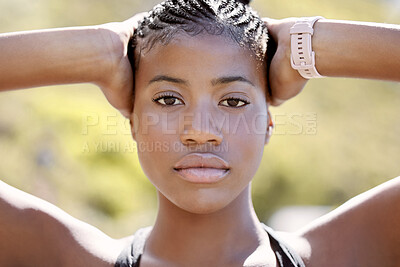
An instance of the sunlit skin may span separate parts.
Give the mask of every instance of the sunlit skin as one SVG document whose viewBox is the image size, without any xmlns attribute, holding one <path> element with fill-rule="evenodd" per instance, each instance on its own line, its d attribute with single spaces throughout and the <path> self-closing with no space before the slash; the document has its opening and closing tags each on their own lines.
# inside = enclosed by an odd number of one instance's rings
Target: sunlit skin
<svg viewBox="0 0 400 267">
<path fill-rule="evenodd" d="M 268 237 L 260 225 L 252 206 L 249 185 L 261 159 L 263 148 L 271 132 L 265 129 L 273 123 L 267 119 L 264 77 L 268 76 L 272 94 L 268 102 L 278 105 L 297 95 L 307 82 L 290 64 L 290 29 L 298 18 L 276 20 L 265 18 L 270 38 L 277 42 L 277 50 L 272 59 L 268 74 L 257 69 L 250 53 L 229 40 L 215 36 L 179 37 L 166 47 L 157 46 L 148 53 L 143 52 L 136 77 L 136 92 L 135 114 L 132 114 L 133 75 L 126 48 L 143 14 L 139 14 L 125 21 L 84 27 L 72 27 L 0 34 L 0 91 L 59 84 L 92 83 L 99 86 L 109 102 L 125 116 L 130 118 L 137 131 L 133 135 L 138 142 L 140 160 L 144 170 L 159 192 L 159 213 L 153 231 L 146 244 L 140 266 L 276 266 L 276 259 L 270 248 Z M 119 239 L 111 238 L 92 225 L 80 221 L 54 205 L 0 181 L 0 266 L 115 266 L 118 256 L 132 241 L 132 236 Z M 399 242 L 400 238 L 400 176 L 386 182 L 355 197 L 335 210 L 305 226 L 295 233 L 279 233 L 279 238 L 287 242 L 309 267 L 400 266 Z M 314 26 L 312 47 L 316 55 L 316 67 L 322 75 L 330 77 L 353 77 L 396 81 L 400 83 L 400 25 L 320 19 Z M 173 170 L 174 163 L 194 151 L 208 151 L 225 159 L 231 168 L 225 179 L 213 184 L 191 184 L 181 179 Z M 236 97 L 246 98 L 251 104 L 238 109 L 225 106 L 232 93 Z M 216 85 L 222 75 L 234 75 L 241 74 L 241 82 L 227 83 Z M 161 90 L 177 95 L 176 101 L 171 98 L 158 99 Z M 229 118 L 222 126 L 208 127 L 209 121 L 223 121 Z M 162 108 L 154 102 L 154 97 L 161 103 L 178 105 Z M 151 145 L 146 153 L 146 144 L 155 144 L 160 144 L 157 153 Z M 147 118 L 150 114 L 159 119 L 157 124 Z M 165 82 L 166 76 L 169 81 L 184 81 L 188 84 Z M 179 117 L 185 114 L 190 115 L 180 123 Z M 217 150 L 226 144 L 229 150 Z M 253 128 L 253 119 L 260 119 Z M 242 80 L 249 80 L 254 88 Z M 190 116 L 195 112 L 201 116 Z M 300 184 L 303 177 L 297 177 Z"/>
<path fill-rule="evenodd" d="M 146 175 L 157 189 L 159 202 L 159 211 L 156 222 L 147 242 L 141 264 L 154 264 L 183 263 L 187 266 L 205 266 L 212 263 L 213 266 L 241 266 L 250 262 L 261 261 L 275 267 L 275 257 L 269 245 L 268 236 L 262 228 L 255 214 L 251 200 L 250 183 L 260 163 L 263 154 L 264 146 L 268 142 L 273 124 L 270 118 L 266 98 L 266 75 L 264 66 L 258 62 L 249 50 L 222 36 L 201 35 L 194 37 L 178 35 L 167 46 L 157 45 L 149 51 L 142 51 L 136 74 L 134 113 L 132 117 L 133 127 L 133 137 L 141 148 L 138 152 L 141 165 Z M 227 176 L 222 180 L 212 184 L 198 184 L 183 180 L 174 170 L 174 166 L 183 156 L 195 152 L 210 152 L 224 159 L 230 166 Z M 154 148 L 157 142 L 162 143 L 158 150 Z"/>
</svg>

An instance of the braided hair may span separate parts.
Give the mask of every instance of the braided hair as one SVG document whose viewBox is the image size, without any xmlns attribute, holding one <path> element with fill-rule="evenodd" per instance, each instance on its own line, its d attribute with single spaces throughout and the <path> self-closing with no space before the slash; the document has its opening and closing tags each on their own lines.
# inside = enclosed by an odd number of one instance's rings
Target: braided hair
<svg viewBox="0 0 400 267">
<path fill-rule="evenodd" d="M 194 36 L 204 33 L 212 35 L 225 35 L 229 37 L 240 45 L 249 48 L 260 62 L 264 62 L 266 54 L 268 35 L 266 26 L 261 19 L 253 9 L 247 5 L 251 1 L 241 0 L 167 0 L 157 5 L 142 19 L 131 40 L 128 51 L 128 56 L 134 69 L 138 64 L 138 59 L 134 60 L 134 51 L 140 38 L 143 43 L 140 49 L 151 49 L 156 42 L 165 45 L 178 33 L 185 33 L 190 36 Z"/>
</svg>

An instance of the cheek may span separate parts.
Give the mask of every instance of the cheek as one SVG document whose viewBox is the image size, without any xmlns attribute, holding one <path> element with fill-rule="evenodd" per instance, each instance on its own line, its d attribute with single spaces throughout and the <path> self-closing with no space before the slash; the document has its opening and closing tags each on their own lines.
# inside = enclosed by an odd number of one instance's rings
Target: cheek
<svg viewBox="0 0 400 267">
<path fill-rule="evenodd" d="M 228 143 L 230 147 L 234 150 L 240 151 L 243 155 L 249 156 L 252 154 L 258 154 L 254 152 L 263 151 L 266 133 L 267 125 L 268 118 L 265 112 L 258 112 L 256 109 L 248 111 L 248 112 L 233 116 L 230 116 L 228 123 L 224 129 L 224 138 Z"/>
<path fill-rule="evenodd" d="M 136 135 L 138 157 L 143 170 L 146 175 L 156 188 L 160 190 L 166 180 L 165 178 L 172 174 L 172 168 L 174 163 L 178 161 L 181 150 L 179 136 L 177 129 L 178 124 L 173 120 L 166 118 L 165 119 L 161 113 L 156 115 L 149 113 L 142 113 L 146 115 L 141 116 L 139 126 Z"/>
<path fill-rule="evenodd" d="M 267 125 L 266 115 L 258 115 L 252 112 L 249 112 L 244 115 L 235 117 L 230 120 L 230 126 L 232 126 L 224 138 L 228 145 L 228 151 L 231 161 L 237 164 L 235 170 L 239 176 L 246 180 L 251 180 L 257 170 L 262 158 L 265 141 L 265 136 Z"/>
</svg>

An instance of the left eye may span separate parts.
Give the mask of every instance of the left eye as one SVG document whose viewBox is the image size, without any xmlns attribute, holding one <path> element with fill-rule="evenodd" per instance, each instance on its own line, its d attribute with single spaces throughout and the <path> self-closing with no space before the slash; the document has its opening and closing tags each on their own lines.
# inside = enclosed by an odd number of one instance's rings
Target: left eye
<svg viewBox="0 0 400 267">
<path fill-rule="evenodd" d="M 246 105 L 250 103 L 248 101 L 237 98 L 230 98 L 228 99 L 223 100 L 220 102 L 223 106 L 232 107 L 241 107 Z"/>
<path fill-rule="evenodd" d="M 165 96 L 155 99 L 154 101 L 162 105 L 169 106 L 177 105 L 182 104 L 183 104 L 183 102 L 177 98 L 172 96 Z"/>
</svg>

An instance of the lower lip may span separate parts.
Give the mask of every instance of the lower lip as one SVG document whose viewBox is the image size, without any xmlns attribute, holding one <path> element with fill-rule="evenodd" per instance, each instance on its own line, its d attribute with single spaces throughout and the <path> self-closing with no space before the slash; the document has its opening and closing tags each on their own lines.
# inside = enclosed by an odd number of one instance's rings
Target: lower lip
<svg viewBox="0 0 400 267">
<path fill-rule="evenodd" d="M 186 168 L 184 169 L 178 169 L 176 170 L 181 177 L 185 180 L 194 183 L 208 184 L 215 183 L 220 181 L 226 176 L 229 171 L 229 170 L 213 168 Z"/>
</svg>

